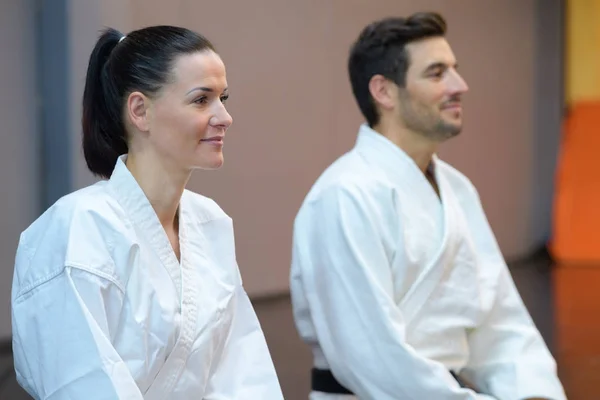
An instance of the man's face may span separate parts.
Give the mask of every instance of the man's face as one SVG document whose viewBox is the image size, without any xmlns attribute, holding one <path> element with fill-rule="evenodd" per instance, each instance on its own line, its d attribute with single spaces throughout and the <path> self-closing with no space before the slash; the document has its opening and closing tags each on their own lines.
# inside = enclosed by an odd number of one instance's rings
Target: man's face
<svg viewBox="0 0 600 400">
<path fill-rule="evenodd" d="M 466 83 L 456 70 L 456 59 L 446 39 L 442 37 L 434 37 L 410 43 L 406 46 L 409 62 L 404 89 L 399 87 L 399 101 L 398 105 L 399 115 L 402 124 L 412 131 L 435 141 L 443 141 L 459 134 L 462 128 L 462 116 L 461 97 L 468 89 Z"/>
</svg>

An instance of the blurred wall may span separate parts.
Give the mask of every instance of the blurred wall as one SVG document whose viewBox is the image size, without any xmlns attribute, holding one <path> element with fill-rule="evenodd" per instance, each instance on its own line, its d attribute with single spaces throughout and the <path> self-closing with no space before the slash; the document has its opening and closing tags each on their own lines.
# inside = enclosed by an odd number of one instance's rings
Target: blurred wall
<svg viewBox="0 0 600 400">
<path fill-rule="evenodd" d="M 476 185 L 506 258 L 521 257 L 544 243 L 548 228 L 549 210 L 561 99 L 561 0 L 508 0 L 499 2 L 423 0 L 418 2 L 339 0 L 278 0 L 199 2 L 192 0 L 175 0 L 169 3 L 156 0 L 61 0 L 62 12 L 52 11 L 45 1 L 41 13 L 47 27 L 67 21 L 66 28 L 53 39 L 42 41 L 47 57 L 57 45 L 65 67 L 56 72 L 56 86 L 65 99 L 55 104 L 62 119 L 42 126 L 41 138 L 56 138 L 54 150 L 69 161 L 50 174 L 41 166 L 43 182 L 66 176 L 69 191 L 95 182 L 86 170 L 80 147 L 80 104 L 87 60 L 101 27 L 112 26 L 124 32 L 151 24 L 178 24 L 203 32 L 216 44 L 227 65 L 231 96 L 229 107 L 234 119 L 226 145 L 226 164 L 221 170 L 195 173 L 189 187 L 216 200 L 235 221 L 238 260 L 248 291 L 254 296 L 287 292 L 292 221 L 304 196 L 323 168 L 352 146 L 361 118 L 350 92 L 345 66 L 348 48 L 362 27 L 373 19 L 427 9 L 439 10 L 448 18 L 450 40 L 471 90 L 465 98 L 466 125 L 463 135 L 446 145 L 441 155 L 466 173 Z M 37 127 L 32 109 L 35 97 L 34 0 L 5 0 L 0 4 L 1 54 L 11 54 L 0 63 L 0 78 L 6 91 L 0 93 L 2 124 L 3 182 L 8 190 L 1 213 L 4 266 L 0 281 L 0 334 L 9 332 L 8 291 L 18 233 L 37 215 L 36 188 L 44 188 L 43 199 L 53 201 L 59 194 L 36 184 L 37 162 L 33 134 Z M 50 162 L 47 146 L 45 162 Z"/>
<path fill-rule="evenodd" d="M 36 81 L 35 0 L 1 0 L 0 6 L 0 89 L 0 181 L 2 188 L 0 215 L 0 338 L 10 335 L 10 292 L 12 281 L 12 271 L 16 247 L 20 233 L 37 215 L 40 202 L 38 171 L 40 154 L 37 137 L 39 102 Z"/>
<path fill-rule="evenodd" d="M 532 141 L 532 148 L 529 165 L 531 169 L 530 181 L 529 218 L 529 225 L 527 233 L 534 245 L 545 245 L 550 241 L 552 233 L 552 218 L 554 198 L 556 190 L 556 173 L 559 153 L 561 146 L 562 130 L 565 96 L 564 84 L 566 77 L 564 58 L 566 50 L 565 36 L 566 26 L 566 0 L 538 0 L 535 27 L 536 42 L 534 60 L 534 105 Z"/>
</svg>

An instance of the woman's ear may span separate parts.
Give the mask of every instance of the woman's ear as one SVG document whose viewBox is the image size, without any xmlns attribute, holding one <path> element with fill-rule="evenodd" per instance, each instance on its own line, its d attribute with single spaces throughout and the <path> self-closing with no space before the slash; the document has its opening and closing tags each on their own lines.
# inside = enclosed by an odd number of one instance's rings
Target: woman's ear
<svg viewBox="0 0 600 400">
<path fill-rule="evenodd" d="M 126 114 L 131 124 L 140 132 L 149 132 L 149 113 L 150 99 L 141 92 L 136 91 L 129 94 L 126 104 Z"/>
</svg>

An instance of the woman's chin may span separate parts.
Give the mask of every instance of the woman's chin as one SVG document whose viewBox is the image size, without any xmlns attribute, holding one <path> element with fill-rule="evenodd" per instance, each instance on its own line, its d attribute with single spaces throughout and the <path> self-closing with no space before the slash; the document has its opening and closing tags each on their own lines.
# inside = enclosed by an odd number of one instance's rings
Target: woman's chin
<svg viewBox="0 0 600 400">
<path fill-rule="evenodd" d="M 200 160 L 194 165 L 194 169 L 209 170 L 215 170 L 220 168 L 224 164 L 224 159 L 222 154 L 216 155 L 218 154 L 214 154 L 210 157 L 206 157 Z"/>
</svg>

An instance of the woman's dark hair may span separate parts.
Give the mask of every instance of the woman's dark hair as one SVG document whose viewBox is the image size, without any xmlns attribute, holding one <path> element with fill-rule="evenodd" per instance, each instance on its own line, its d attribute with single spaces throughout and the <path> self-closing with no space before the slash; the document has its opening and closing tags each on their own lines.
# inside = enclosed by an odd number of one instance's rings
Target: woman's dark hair
<svg viewBox="0 0 600 400">
<path fill-rule="evenodd" d="M 128 152 L 127 137 L 123 118 L 124 104 L 127 96 L 134 91 L 139 91 L 150 97 L 155 94 L 169 81 L 174 64 L 178 56 L 208 50 L 216 51 L 210 41 L 201 35 L 185 28 L 170 26 L 153 26 L 131 32 L 126 36 L 111 28 L 105 29 L 101 34 L 90 56 L 85 84 L 83 100 L 82 127 L 83 131 L 82 146 L 87 165 L 92 174 L 109 179 L 119 156 Z"/>
<path fill-rule="evenodd" d="M 369 82 L 373 76 L 379 74 L 392 81 L 401 87 L 405 86 L 406 73 L 409 65 L 409 56 L 405 48 L 408 43 L 431 37 L 444 36 L 447 29 L 446 22 L 442 16 L 433 12 L 420 12 L 412 15 L 407 18 L 391 17 L 376 21 L 365 27 L 351 48 L 348 63 L 348 71 L 353 92 L 362 113 L 371 127 L 379 123 L 379 116 L 369 90 Z"/>
</svg>

